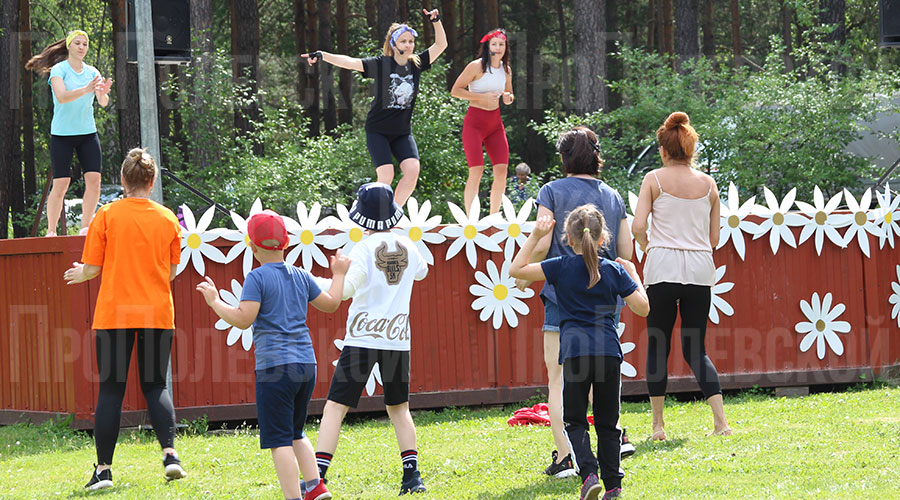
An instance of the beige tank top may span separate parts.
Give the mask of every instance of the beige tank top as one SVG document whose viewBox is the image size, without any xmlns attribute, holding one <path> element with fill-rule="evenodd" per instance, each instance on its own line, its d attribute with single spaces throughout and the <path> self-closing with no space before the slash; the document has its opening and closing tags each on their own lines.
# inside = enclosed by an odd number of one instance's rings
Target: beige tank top
<svg viewBox="0 0 900 500">
<path fill-rule="evenodd" d="M 662 187 L 655 172 L 652 172 L 661 192 L 652 205 L 647 250 L 648 257 L 644 269 L 645 285 L 664 282 L 712 286 L 715 282 L 715 269 L 709 237 L 710 214 L 712 206 L 709 197 L 712 187 L 706 195 L 700 198 L 688 199 L 677 197 L 666 192 Z"/>
</svg>

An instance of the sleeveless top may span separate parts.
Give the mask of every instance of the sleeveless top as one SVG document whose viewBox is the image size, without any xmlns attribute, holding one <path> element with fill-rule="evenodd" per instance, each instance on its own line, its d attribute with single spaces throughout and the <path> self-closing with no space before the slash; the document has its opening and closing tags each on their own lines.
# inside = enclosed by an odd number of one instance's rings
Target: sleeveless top
<svg viewBox="0 0 900 500">
<path fill-rule="evenodd" d="M 644 280 L 646 286 L 663 282 L 711 286 L 715 284 L 715 269 L 709 237 L 710 214 L 712 206 L 709 197 L 712 187 L 707 194 L 700 198 L 690 199 L 681 198 L 664 192 L 655 171 L 653 174 L 661 194 L 652 202 L 650 226 L 647 249 L 647 258 L 644 268 Z"/>
<path fill-rule="evenodd" d="M 469 85 L 469 91 L 475 93 L 485 93 L 502 94 L 505 89 L 507 77 L 503 63 L 500 68 L 494 68 L 489 65 L 488 71 L 483 74 L 482 77 L 472 81 Z"/>
</svg>

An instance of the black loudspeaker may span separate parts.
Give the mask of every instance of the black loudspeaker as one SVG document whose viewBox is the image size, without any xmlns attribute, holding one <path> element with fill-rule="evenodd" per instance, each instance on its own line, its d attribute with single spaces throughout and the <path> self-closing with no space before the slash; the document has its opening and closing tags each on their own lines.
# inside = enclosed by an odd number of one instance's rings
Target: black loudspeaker
<svg viewBox="0 0 900 500">
<path fill-rule="evenodd" d="M 881 17 L 880 21 L 881 33 L 881 46 L 886 47 L 900 47 L 900 0 L 881 0 Z"/>
<path fill-rule="evenodd" d="M 188 0 L 151 0 L 154 56 L 157 63 L 187 63 L 191 60 L 190 11 L 190 5 Z M 134 0 L 127 0 L 128 44 L 128 62 L 136 62 L 137 58 L 134 11 Z"/>
</svg>

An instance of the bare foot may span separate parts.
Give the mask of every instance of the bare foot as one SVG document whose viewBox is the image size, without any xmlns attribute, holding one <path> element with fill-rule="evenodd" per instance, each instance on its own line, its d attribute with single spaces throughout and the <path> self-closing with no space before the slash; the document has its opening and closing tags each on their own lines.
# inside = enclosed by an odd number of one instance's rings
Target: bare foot
<svg viewBox="0 0 900 500">
<path fill-rule="evenodd" d="M 665 441 L 667 438 L 664 428 L 657 428 L 659 429 L 655 429 L 649 439 L 652 441 Z"/>
<path fill-rule="evenodd" d="M 730 436 L 734 433 L 731 428 L 726 426 L 726 427 L 719 429 L 715 429 L 711 432 L 707 434 L 707 437 L 718 436 Z"/>
<path fill-rule="evenodd" d="M 48 237 L 53 237 L 57 236 L 57 234 L 56 232 L 52 232 L 48 231 L 45 236 Z"/>
</svg>

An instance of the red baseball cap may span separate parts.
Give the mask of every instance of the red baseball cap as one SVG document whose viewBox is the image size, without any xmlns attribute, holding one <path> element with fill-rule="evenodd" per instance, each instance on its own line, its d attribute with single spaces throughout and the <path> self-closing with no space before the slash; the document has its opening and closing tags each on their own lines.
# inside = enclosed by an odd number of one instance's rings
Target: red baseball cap
<svg viewBox="0 0 900 500">
<path fill-rule="evenodd" d="M 248 233 L 251 240 L 254 244 L 262 248 L 270 250 L 281 250 L 286 248 L 289 240 L 286 228 L 282 217 L 273 211 L 268 209 L 252 216 L 248 221 Z M 275 240 L 278 244 L 274 246 L 264 244 Z"/>
</svg>

